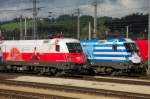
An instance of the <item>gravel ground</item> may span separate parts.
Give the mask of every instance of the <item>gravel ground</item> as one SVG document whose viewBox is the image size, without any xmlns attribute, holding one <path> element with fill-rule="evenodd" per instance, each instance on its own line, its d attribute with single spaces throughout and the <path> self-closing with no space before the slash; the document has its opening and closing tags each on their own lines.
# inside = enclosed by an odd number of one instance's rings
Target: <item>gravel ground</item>
<svg viewBox="0 0 150 99">
<path fill-rule="evenodd" d="M 53 90 L 43 89 L 39 89 L 26 87 L 14 86 L 11 85 L 11 86 L 6 85 L 2 84 L 0 84 L 0 89 L 14 90 L 26 92 L 30 92 L 42 94 L 53 95 L 63 96 L 68 97 L 74 98 L 85 99 L 119 99 L 121 98 L 106 96 L 99 96 L 84 94 L 76 93 L 72 93 L 60 91 Z M 0 99 L 3 99 L 3 98 L 0 97 Z M 8 99 L 9 98 L 4 98 L 4 99 Z"/>
<path fill-rule="evenodd" d="M 131 92 L 145 94 L 150 94 L 150 86 L 142 85 L 136 85 L 124 84 L 112 83 L 104 82 L 88 81 L 82 80 L 68 79 L 58 78 L 42 77 L 25 76 L 24 76 L 21 76 L 17 77 L 13 79 L 8 79 L 11 80 L 19 81 L 32 82 L 36 82 L 41 83 L 52 84 L 63 85 L 72 86 L 83 87 L 90 88 L 99 89 L 112 90 L 116 91 Z"/>
</svg>

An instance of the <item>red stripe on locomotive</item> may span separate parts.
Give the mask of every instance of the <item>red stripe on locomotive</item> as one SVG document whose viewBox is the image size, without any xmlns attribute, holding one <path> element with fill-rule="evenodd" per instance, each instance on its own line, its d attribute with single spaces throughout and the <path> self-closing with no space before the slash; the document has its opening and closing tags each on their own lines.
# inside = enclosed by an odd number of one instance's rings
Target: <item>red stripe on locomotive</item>
<svg viewBox="0 0 150 99">
<path fill-rule="evenodd" d="M 33 53 L 20 53 L 19 57 L 18 55 L 12 55 L 14 56 L 10 58 L 10 54 L 8 53 L 3 53 L 3 60 L 6 61 L 17 61 L 32 62 L 73 62 L 79 64 L 80 64 L 84 63 L 85 59 L 84 61 L 84 55 L 79 53 L 78 54 L 66 53 L 40 53 L 42 54 L 38 53 L 36 57 Z"/>
</svg>

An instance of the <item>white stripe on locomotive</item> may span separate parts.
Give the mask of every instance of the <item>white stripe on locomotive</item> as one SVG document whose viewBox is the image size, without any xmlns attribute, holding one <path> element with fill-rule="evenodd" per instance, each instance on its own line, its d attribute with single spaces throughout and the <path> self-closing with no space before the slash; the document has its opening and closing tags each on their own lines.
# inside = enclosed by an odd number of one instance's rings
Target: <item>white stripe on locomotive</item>
<svg viewBox="0 0 150 99">
<path fill-rule="evenodd" d="M 123 52 L 93 52 L 93 54 L 94 54 L 97 55 L 95 54 L 106 55 L 131 55 L 131 53 Z"/>
<path fill-rule="evenodd" d="M 113 48 L 111 47 L 94 47 L 94 49 L 99 50 L 111 50 Z M 117 47 L 117 50 L 125 50 L 125 47 Z"/>
</svg>

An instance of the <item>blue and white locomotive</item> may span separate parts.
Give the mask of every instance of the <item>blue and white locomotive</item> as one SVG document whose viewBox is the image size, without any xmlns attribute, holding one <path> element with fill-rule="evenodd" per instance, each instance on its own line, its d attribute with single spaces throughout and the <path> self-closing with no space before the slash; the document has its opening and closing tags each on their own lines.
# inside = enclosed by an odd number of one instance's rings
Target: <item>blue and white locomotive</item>
<svg viewBox="0 0 150 99">
<path fill-rule="evenodd" d="M 115 71 L 127 72 L 132 71 L 140 70 L 144 67 L 141 65 L 142 61 L 140 55 L 134 41 L 130 39 L 126 38 L 118 38 L 118 39 L 100 40 L 82 40 L 80 41 L 83 51 L 86 56 L 87 60 L 91 65 L 91 66 L 97 74 L 98 73 L 111 73 Z"/>
</svg>

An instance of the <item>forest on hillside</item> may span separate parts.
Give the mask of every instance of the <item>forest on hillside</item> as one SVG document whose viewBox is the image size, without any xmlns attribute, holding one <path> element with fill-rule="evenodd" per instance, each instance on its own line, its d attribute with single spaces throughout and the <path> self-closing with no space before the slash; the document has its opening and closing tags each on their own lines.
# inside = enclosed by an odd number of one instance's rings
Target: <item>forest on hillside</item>
<svg viewBox="0 0 150 99">
<path fill-rule="evenodd" d="M 97 35 L 97 39 L 105 39 L 117 37 L 126 37 L 127 27 L 128 25 L 129 34 L 129 38 L 135 39 L 140 38 L 147 38 L 148 34 L 148 14 L 136 13 L 119 18 L 105 17 L 99 17 L 97 20 L 97 31 L 98 29 Z M 63 33 L 64 36 L 69 37 L 76 38 L 77 36 L 77 16 L 71 15 L 62 15 L 56 18 L 47 18 L 37 19 L 37 30 L 38 38 L 40 39 L 44 38 L 48 38 L 49 35 L 56 33 Z M 20 39 L 20 32 L 22 32 L 24 34 L 24 18 L 22 18 L 22 22 L 21 23 L 19 18 L 16 18 L 10 21 L 0 23 L 0 30 L 2 31 L 2 35 L 3 35 L 5 39 Z M 87 39 L 88 37 L 89 26 L 89 22 L 91 22 L 91 33 L 93 33 L 93 22 L 94 18 L 91 16 L 86 15 L 82 15 L 81 17 L 80 15 L 80 39 Z M 32 36 L 32 19 L 30 18 L 28 19 L 27 20 L 27 36 L 30 37 Z"/>
</svg>

